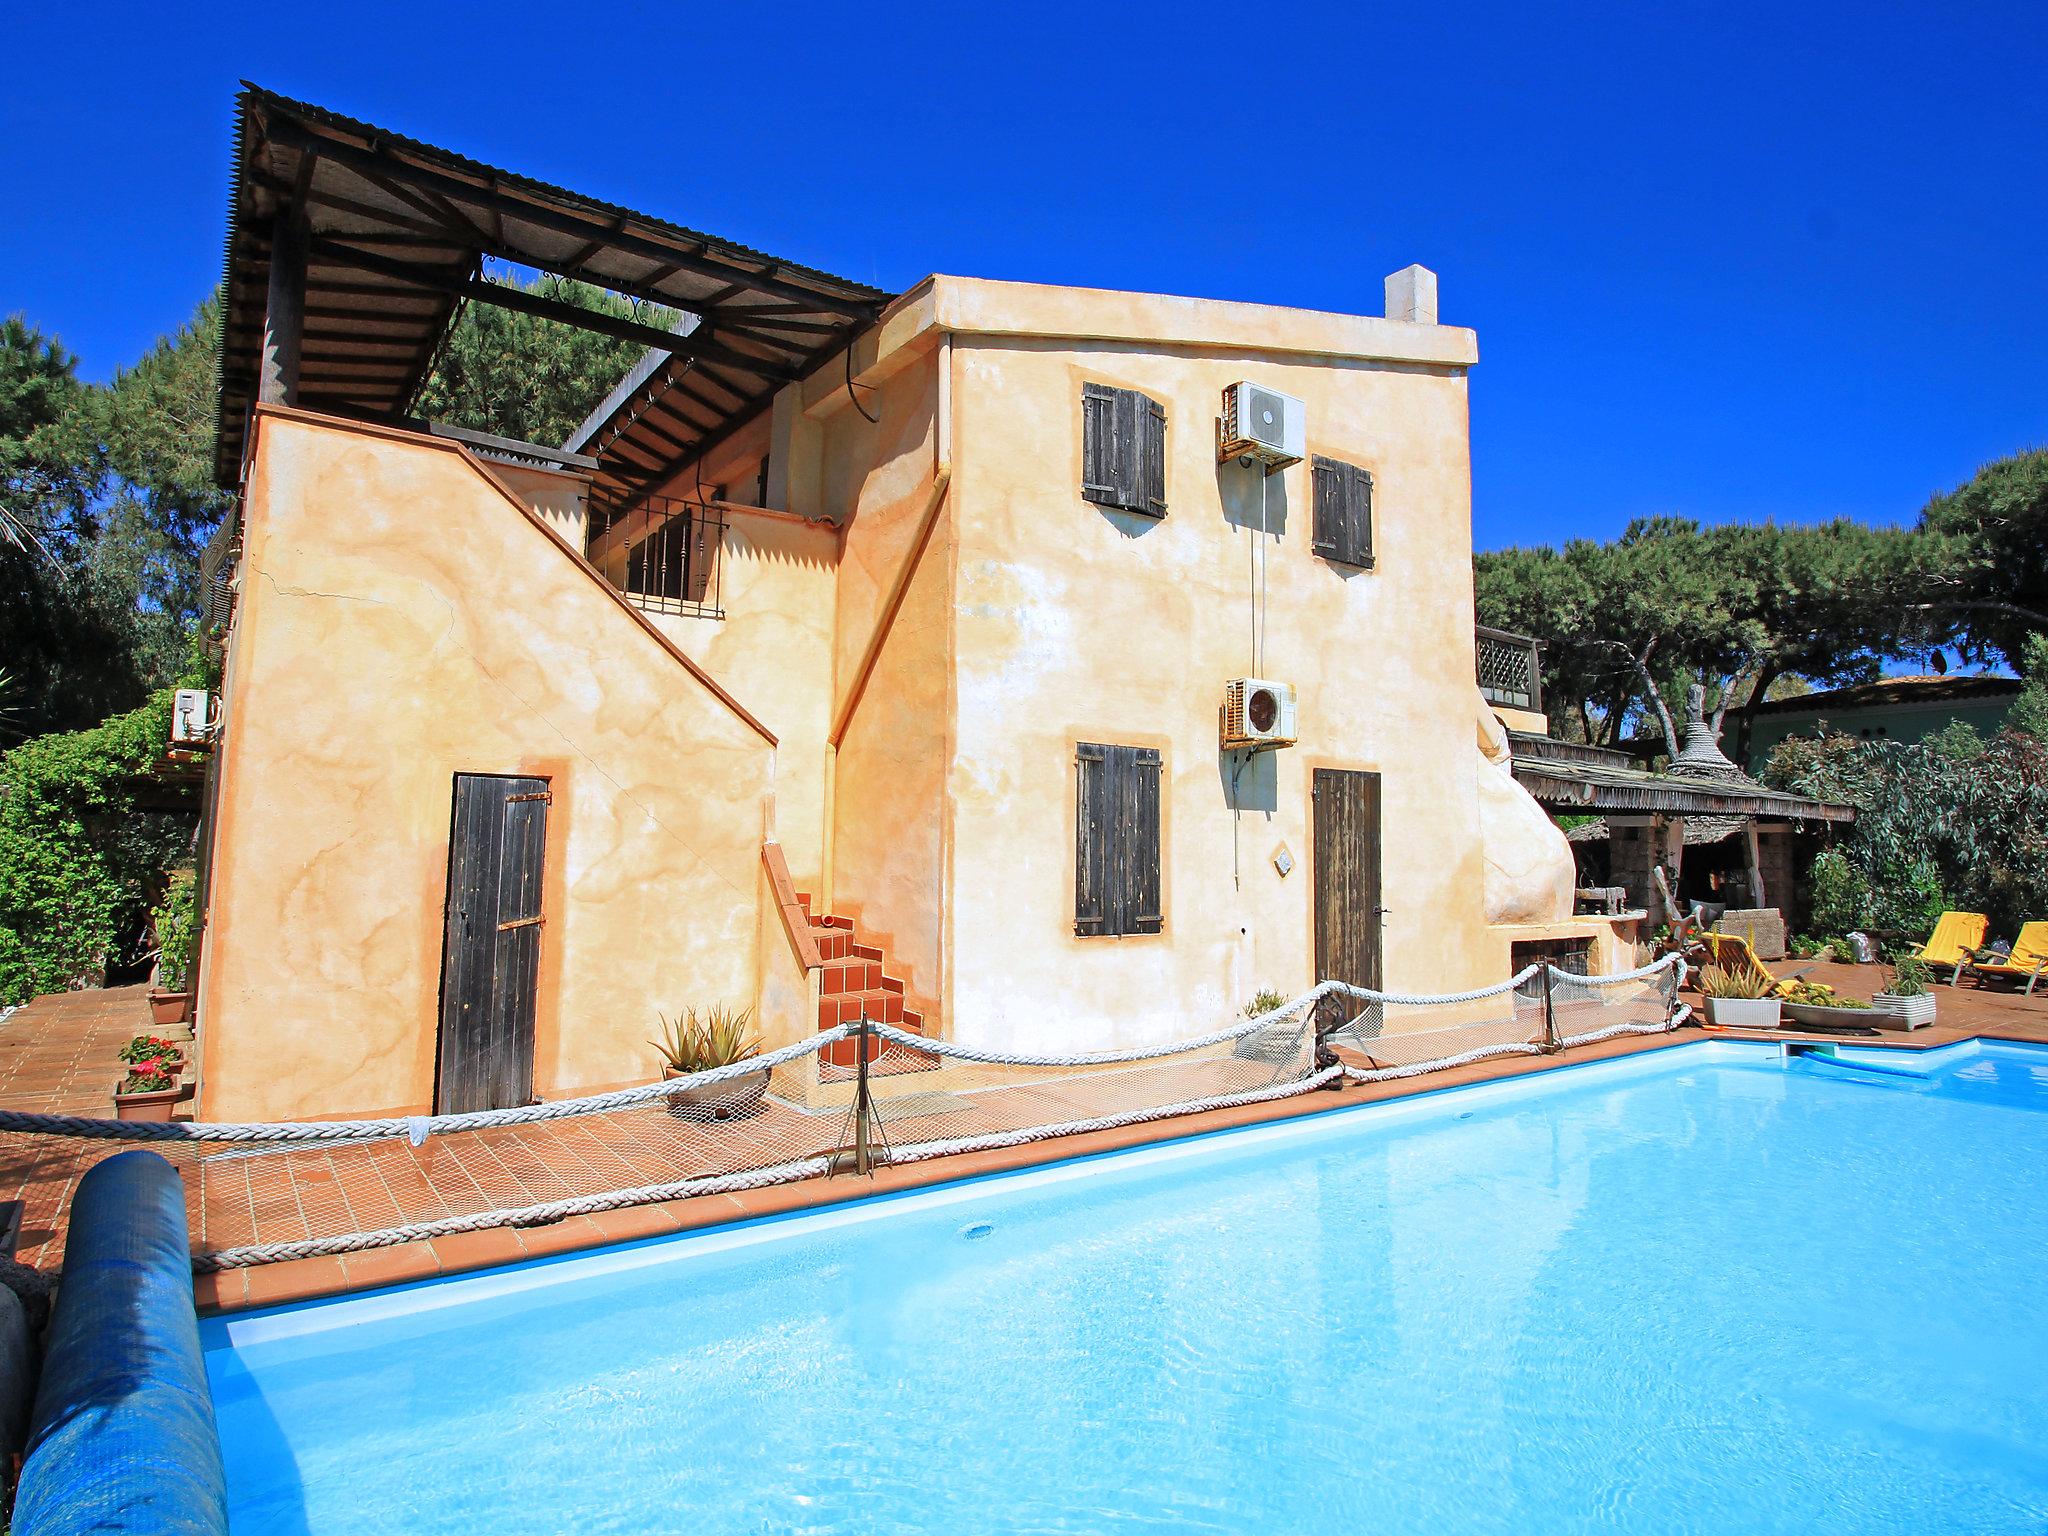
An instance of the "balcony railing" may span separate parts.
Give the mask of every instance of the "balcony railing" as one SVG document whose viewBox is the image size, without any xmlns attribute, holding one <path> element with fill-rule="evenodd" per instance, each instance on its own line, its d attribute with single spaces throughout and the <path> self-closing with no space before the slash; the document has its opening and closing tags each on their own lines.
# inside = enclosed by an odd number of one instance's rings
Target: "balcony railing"
<svg viewBox="0 0 2048 1536">
<path fill-rule="evenodd" d="M 1542 713 L 1541 668 L 1542 643 L 1536 639 L 1482 627 L 1475 627 L 1477 679 L 1482 694 L 1493 705 L 1536 713 Z"/>
</svg>

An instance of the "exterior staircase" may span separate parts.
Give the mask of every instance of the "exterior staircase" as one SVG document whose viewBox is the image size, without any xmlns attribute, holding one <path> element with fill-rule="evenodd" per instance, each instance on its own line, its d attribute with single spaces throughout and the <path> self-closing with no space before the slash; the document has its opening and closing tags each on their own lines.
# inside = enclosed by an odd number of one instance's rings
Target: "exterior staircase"
<svg viewBox="0 0 2048 1536">
<path fill-rule="evenodd" d="M 884 949 L 864 939 L 851 917 L 814 914 L 811 895 L 799 891 L 795 895 L 822 958 L 818 1027 L 822 1031 L 863 1020 L 890 1023 L 908 1034 L 924 1034 L 926 1021 L 918 1011 L 906 1008 L 903 981 L 886 973 Z M 882 1060 L 882 1041 L 867 1042 L 871 1072 L 893 1073 L 937 1069 L 938 1057 L 899 1048 Z M 849 1038 L 827 1046 L 819 1055 L 821 1081 L 840 1081 L 858 1069 L 861 1042 Z"/>
</svg>

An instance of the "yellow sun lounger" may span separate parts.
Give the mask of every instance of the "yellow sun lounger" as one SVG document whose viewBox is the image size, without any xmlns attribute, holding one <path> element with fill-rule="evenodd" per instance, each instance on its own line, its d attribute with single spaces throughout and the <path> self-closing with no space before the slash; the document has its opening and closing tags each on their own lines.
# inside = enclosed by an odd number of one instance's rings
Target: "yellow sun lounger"
<svg viewBox="0 0 2048 1536">
<path fill-rule="evenodd" d="M 1811 966 L 1784 978 L 1778 977 L 1757 957 L 1747 938 L 1740 935 L 1723 934 L 1709 930 L 1701 930 L 1692 935 L 1706 963 L 1731 971 L 1758 975 L 1770 989 L 1770 996 L 1787 995 L 1793 982 Z M 1822 992 L 1833 991 L 1822 984 L 1810 984 Z"/>
<path fill-rule="evenodd" d="M 2048 921 L 2031 921 L 2023 925 L 2008 957 L 2002 960 L 1966 957 L 1958 969 L 1958 978 L 1964 970 L 1981 982 L 1993 978 L 2025 982 L 2025 995 L 2031 995 L 2037 982 L 2048 973 Z"/>
<path fill-rule="evenodd" d="M 1917 958 L 1932 967 L 1953 968 L 1958 975 L 1962 964 L 1985 943 L 1989 919 L 1982 913 L 1944 911 L 1929 938 L 1918 952 Z"/>
</svg>

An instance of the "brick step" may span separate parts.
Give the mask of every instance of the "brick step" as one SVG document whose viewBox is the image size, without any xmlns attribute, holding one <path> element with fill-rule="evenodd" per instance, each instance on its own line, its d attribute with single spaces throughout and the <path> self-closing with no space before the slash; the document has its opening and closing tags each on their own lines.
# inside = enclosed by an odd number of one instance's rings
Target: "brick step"
<svg viewBox="0 0 2048 1536">
<path fill-rule="evenodd" d="M 858 942 L 857 932 L 852 947 L 852 954 L 856 957 L 880 962 L 884 957 L 882 949 L 875 945 Z"/>
<path fill-rule="evenodd" d="M 882 990 L 882 967 L 879 961 L 867 959 L 826 960 L 820 970 L 820 994 L 826 996 Z"/>
<path fill-rule="evenodd" d="M 821 997 L 819 1007 L 819 1026 L 821 1030 L 866 1019 L 903 1026 L 904 1017 L 903 996 L 899 993 L 889 993 L 874 989 Z"/>
</svg>

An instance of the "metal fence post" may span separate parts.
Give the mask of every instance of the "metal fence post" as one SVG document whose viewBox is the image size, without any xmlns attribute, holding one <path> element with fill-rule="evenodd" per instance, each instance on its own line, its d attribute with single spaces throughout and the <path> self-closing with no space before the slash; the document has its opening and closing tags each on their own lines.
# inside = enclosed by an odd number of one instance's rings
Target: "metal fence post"
<svg viewBox="0 0 2048 1536">
<path fill-rule="evenodd" d="M 1546 962 L 1540 962 L 1540 975 L 1544 1026 L 1544 1036 L 1543 1047 L 1546 1053 L 1557 1053 L 1563 1048 L 1557 1029 L 1552 979 L 1552 967 Z"/>
<path fill-rule="evenodd" d="M 872 1112 L 869 1091 L 869 1046 L 873 1038 L 869 1021 L 864 1016 L 854 1027 L 853 1037 L 857 1048 L 857 1073 L 854 1112 L 855 1120 L 855 1171 L 861 1175 L 872 1171 L 872 1149 L 870 1137 L 870 1116 Z"/>
</svg>

